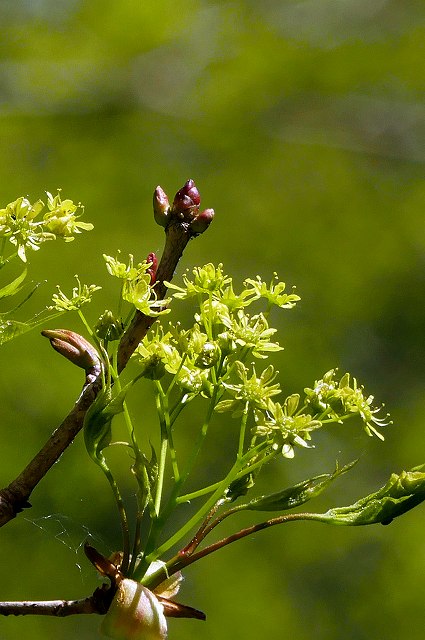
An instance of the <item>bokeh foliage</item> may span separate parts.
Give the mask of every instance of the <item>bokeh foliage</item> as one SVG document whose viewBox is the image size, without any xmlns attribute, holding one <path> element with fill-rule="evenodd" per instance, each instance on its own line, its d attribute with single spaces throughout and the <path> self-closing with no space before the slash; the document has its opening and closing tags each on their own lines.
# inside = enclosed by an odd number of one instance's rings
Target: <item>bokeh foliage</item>
<svg viewBox="0 0 425 640">
<path fill-rule="evenodd" d="M 29 305 L 35 310 L 48 302 L 56 283 L 71 289 L 75 272 L 86 282 L 105 285 L 92 316 L 104 309 L 113 290 L 104 275 L 103 252 L 114 256 L 118 247 L 142 259 L 162 246 L 161 229 L 154 224 L 150 208 L 152 190 L 159 183 L 172 194 L 189 176 L 195 179 L 206 206 L 216 209 L 216 218 L 209 232 L 188 247 L 183 266 L 223 261 L 228 272 L 242 279 L 259 273 L 266 279 L 276 270 L 289 285 L 295 284 L 303 301 L 289 316 L 276 317 L 285 351 L 276 358 L 285 392 L 299 391 L 333 366 L 352 371 L 391 412 L 394 422 L 383 445 L 349 428 L 322 436 L 321 453 L 309 452 L 268 470 L 269 484 L 293 482 L 333 468 L 336 456 L 344 463 L 361 453 L 359 466 L 323 499 L 342 505 L 382 485 L 390 473 L 425 461 L 425 438 L 423 434 L 425 249 L 424 204 L 425 126 L 423 44 L 425 36 L 425 6 L 417 0 L 348 0 L 183 2 L 7 0 L 0 5 L 1 40 L 0 45 L 0 207 L 24 194 L 34 200 L 61 186 L 65 195 L 86 205 L 86 218 L 96 229 L 68 246 L 47 245 L 30 260 L 33 280 L 49 279 Z M 171 621 L 170 638 L 247 638 L 288 636 L 296 640 L 399 638 L 423 639 L 424 556 L 422 507 L 386 527 L 347 530 L 305 523 L 273 529 L 210 557 L 187 571 L 181 598 L 208 613 L 208 622 Z M 102 479 L 91 467 L 79 437 L 32 496 L 34 507 L 1 530 L 2 558 L 1 600 L 83 597 L 97 584 L 80 548 L 89 530 L 108 551 L 120 539 L 114 511 Z M 70 408 L 83 382 L 81 374 L 56 355 L 35 332 L 1 348 L 1 485 L 8 484 Z M 98 619 L 78 617 L 62 621 L 37 618 L 0 620 L 0 637 L 9 640 L 55 636 L 97 638 Z M 209 465 L 225 464 L 221 444 L 211 444 Z M 144 415 L 149 417 L 148 398 L 134 398 Z M 75 318 L 66 327 L 82 331 Z"/>
</svg>

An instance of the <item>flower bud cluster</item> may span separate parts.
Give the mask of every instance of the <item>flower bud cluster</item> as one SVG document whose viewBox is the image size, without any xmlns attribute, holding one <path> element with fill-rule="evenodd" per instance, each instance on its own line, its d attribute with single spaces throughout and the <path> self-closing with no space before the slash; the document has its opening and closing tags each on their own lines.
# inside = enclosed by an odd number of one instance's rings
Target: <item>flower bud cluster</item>
<svg viewBox="0 0 425 640">
<path fill-rule="evenodd" d="M 193 180 L 189 179 L 184 185 L 175 195 L 172 205 L 170 206 L 168 197 L 162 188 L 159 186 L 155 189 L 153 197 L 153 207 L 155 220 L 160 226 L 167 227 L 169 223 L 173 220 L 186 223 L 188 225 L 192 235 L 198 235 L 204 232 L 211 223 L 214 217 L 214 210 L 210 208 L 200 211 L 200 204 L 201 200 L 199 192 Z"/>
</svg>

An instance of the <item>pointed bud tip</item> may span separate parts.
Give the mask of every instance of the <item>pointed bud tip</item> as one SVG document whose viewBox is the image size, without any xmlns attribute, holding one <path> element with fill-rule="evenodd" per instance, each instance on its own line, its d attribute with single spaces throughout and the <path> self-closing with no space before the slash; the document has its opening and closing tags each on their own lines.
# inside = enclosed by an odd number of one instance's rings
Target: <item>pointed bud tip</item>
<svg viewBox="0 0 425 640">
<path fill-rule="evenodd" d="M 168 198 L 164 190 L 159 186 L 157 186 L 154 192 L 153 197 L 153 203 L 154 217 L 156 222 L 161 226 L 165 227 L 168 221 L 168 215 L 170 207 Z"/>
<path fill-rule="evenodd" d="M 52 346 L 55 350 L 73 363 L 87 372 L 92 369 L 100 370 L 100 358 L 96 349 L 86 340 L 81 336 L 73 331 L 62 329 L 44 330 L 40 333 L 49 339 Z"/>
<path fill-rule="evenodd" d="M 199 192 L 193 180 L 189 179 L 180 190 L 178 190 L 174 198 L 172 207 L 174 212 L 178 214 L 182 214 L 184 217 L 189 216 L 194 217 L 199 208 L 201 200 Z"/>
</svg>

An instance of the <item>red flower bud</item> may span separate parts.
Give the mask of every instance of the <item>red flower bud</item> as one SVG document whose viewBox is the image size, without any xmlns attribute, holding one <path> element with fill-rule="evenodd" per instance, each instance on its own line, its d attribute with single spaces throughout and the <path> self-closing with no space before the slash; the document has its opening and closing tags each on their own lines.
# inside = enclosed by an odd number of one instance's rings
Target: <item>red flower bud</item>
<svg viewBox="0 0 425 640">
<path fill-rule="evenodd" d="M 196 234 L 200 234 L 204 232 L 208 227 L 211 223 L 215 214 L 214 209 L 210 208 L 205 210 L 195 217 L 190 226 L 190 229 Z"/>
<path fill-rule="evenodd" d="M 193 180 L 189 179 L 181 189 L 175 195 L 172 207 L 173 211 L 174 212 L 182 217 L 187 217 L 191 219 L 195 216 L 198 210 L 201 199 L 198 191 Z"/>
<path fill-rule="evenodd" d="M 185 184 L 183 188 L 184 189 L 186 189 L 186 193 L 191 199 L 195 205 L 199 205 L 201 201 L 200 195 L 194 181 L 190 178 Z"/>
<path fill-rule="evenodd" d="M 158 265 L 158 261 L 155 253 L 153 252 L 149 253 L 146 259 L 147 263 L 153 263 L 150 265 L 152 266 L 147 269 L 147 273 L 150 274 L 151 280 L 150 284 L 152 285 L 155 283 L 156 279 L 156 274 Z"/>
</svg>

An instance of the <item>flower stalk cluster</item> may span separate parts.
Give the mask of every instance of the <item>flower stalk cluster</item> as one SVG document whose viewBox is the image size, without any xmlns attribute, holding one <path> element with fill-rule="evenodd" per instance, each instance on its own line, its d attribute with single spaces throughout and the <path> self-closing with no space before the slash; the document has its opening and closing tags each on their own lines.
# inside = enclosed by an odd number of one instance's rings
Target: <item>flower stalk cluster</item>
<svg viewBox="0 0 425 640">
<path fill-rule="evenodd" d="M 349 506 L 332 508 L 324 513 L 291 512 L 324 492 L 330 484 L 353 468 L 355 462 L 303 480 L 293 485 L 260 495 L 263 466 L 273 461 L 291 464 L 299 448 L 314 450 L 316 431 L 333 425 L 342 429 L 348 420 L 355 419 L 367 435 L 384 439 L 380 430 L 389 424 L 388 415 L 381 416 L 381 408 L 354 377 L 331 370 L 301 392 L 284 393 L 277 369 L 268 361 L 283 349 L 271 323 L 272 313 L 294 309 L 301 297 L 274 274 L 269 282 L 258 276 L 246 278 L 239 290 L 221 264 L 208 263 L 184 274 L 179 285 L 170 281 L 181 253 L 188 240 L 206 231 L 214 216 L 213 209 L 200 210 L 201 197 L 192 179 L 177 191 L 171 205 L 162 187 L 156 187 L 153 198 L 154 220 L 166 230 L 166 248 L 159 264 L 154 252 L 142 260 L 103 255 L 107 273 L 119 283 L 115 310 L 106 309 L 92 326 L 81 311 L 101 287 L 77 283 L 69 297 L 58 287 L 49 310 L 56 313 L 77 312 L 90 340 L 66 329 L 43 330 L 55 350 L 86 372 L 86 385 L 94 392 L 83 413 L 85 446 L 90 457 L 104 475 L 113 494 L 121 526 L 122 546 L 109 560 L 87 545 L 86 554 L 101 575 L 110 581 L 110 587 L 102 591 L 103 603 L 109 609 L 102 624 L 102 633 L 116 640 L 164 640 L 167 636 L 167 617 L 205 618 L 203 613 L 173 600 L 180 587 L 182 569 L 225 546 L 268 527 L 300 519 L 340 525 L 388 524 L 391 520 L 425 500 L 425 473 L 419 468 L 393 476 L 383 488 Z M 16 247 L 19 258 L 25 262 L 27 250 L 57 236 L 71 241 L 75 234 L 92 226 L 78 221 L 77 208 L 71 201 L 48 195 L 47 212 L 40 218 L 44 204 L 20 199 L 0 211 L 0 233 Z M 212 438 L 219 420 L 228 427 L 227 448 L 231 458 L 223 474 L 196 481 L 208 435 Z M 143 416 L 134 417 L 127 404 L 128 391 L 137 385 L 150 387 L 156 413 L 157 445 L 146 445 L 146 433 L 152 433 Z M 278 512 L 276 516 L 244 528 L 205 546 L 205 540 L 223 521 L 241 512 Z M 108 461 L 111 446 L 122 448 L 123 464 L 134 484 L 135 505 L 124 497 Z M 196 433 L 188 452 L 176 446 L 176 432 L 184 426 L 190 404 L 197 403 Z M 186 324 L 166 319 L 171 301 L 193 308 L 192 320 Z M 120 414 L 127 430 L 124 439 L 115 437 L 114 420 Z M 178 511 L 190 502 L 193 508 L 183 522 Z M 130 375 L 124 368 L 131 355 Z M 11 287 L 18 291 L 19 279 Z"/>
</svg>

